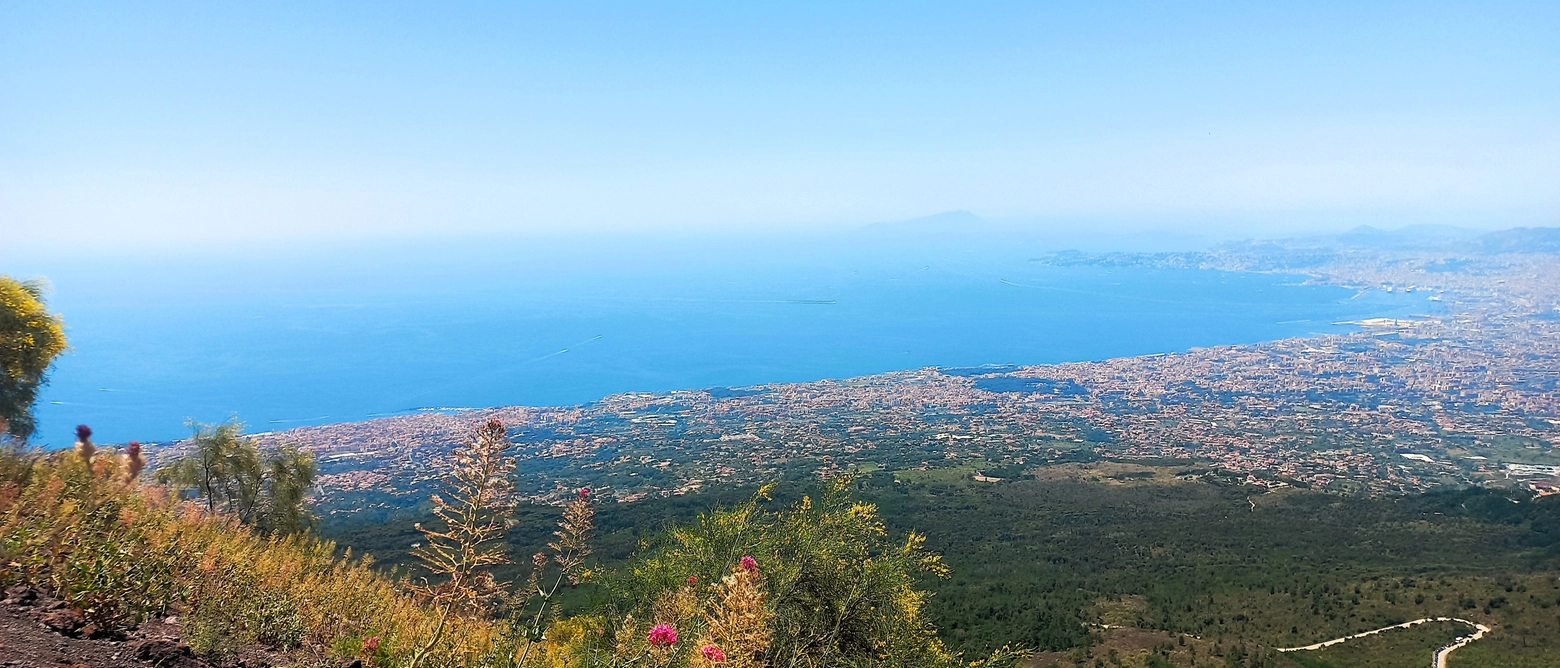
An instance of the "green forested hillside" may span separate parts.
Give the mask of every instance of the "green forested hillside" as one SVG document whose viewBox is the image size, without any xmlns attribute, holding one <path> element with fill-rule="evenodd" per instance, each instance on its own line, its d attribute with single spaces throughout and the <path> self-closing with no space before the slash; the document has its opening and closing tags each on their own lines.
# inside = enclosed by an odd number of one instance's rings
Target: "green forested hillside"
<svg viewBox="0 0 1560 668">
<path fill-rule="evenodd" d="M 954 575 L 934 587 L 933 617 L 954 645 L 974 648 L 1015 641 L 1047 650 L 1087 645 L 1089 624 L 1136 626 L 1213 639 L 1250 641 L 1269 647 L 1298 646 L 1427 616 L 1455 616 L 1500 626 L 1480 649 L 1506 645 L 1510 655 L 1560 656 L 1560 585 L 1555 579 L 1560 535 L 1560 499 L 1526 500 L 1478 490 L 1409 497 L 1362 499 L 1294 490 L 1263 495 L 1250 488 L 1187 482 L 1163 484 L 1157 479 L 1127 478 L 1130 483 L 1070 479 L 987 484 L 933 478 L 915 482 L 874 481 L 868 497 L 878 502 L 891 521 L 918 526 L 943 551 Z"/>
<path fill-rule="evenodd" d="M 919 529 L 953 570 L 948 580 L 929 580 L 931 617 L 952 647 L 978 653 L 1011 642 L 1087 660 L 1086 649 L 1103 641 L 1100 624 L 1156 629 L 1229 647 L 1294 647 L 1426 616 L 1456 616 L 1497 626 L 1496 632 L 1461 652 L 1494 658 L 1487 665 L 1541 665 L 1546 660 L 1560 661 L 1560 499 L 1513 497 L 1481 490 L 1371 499 L 1295 490 L 1264 494 L 1260 488 L 1188 480 L 1171 467 L 1140 467 L 1124 472 L 1107 464 L 1075 467 L 1045 478 L 983 483 L 955 470 L 865 474 L 857 478 L 858 495 L 877 504 L 891 529 Z M 715 504 L 745 499 L 747 489 L 604 507 L 602 514 L 602 559 L 619 561 L 633 551 L 639 538 Z M 409 520 L 372 527 L 326 527 L 345 543 L 394 561 L 413 539 Z M 525 508 L 513 548 L 525 555 L 548 537 L 552 508 Z M 1292 660 L 1327 661 L 1241 650 L 1242 665 L 1275 665 Z M 806 482 L 792 482 L 790 496 L 808 492 Z"/>
<path fill-rule="evenodd" d="M 1030 480 L 992 485 L 936 479 L 905 483 L 873 478 L 866 497 L 878 503 L 890 521 L 918 527 L 945 556 L 955 575 L 938 586 L 937 616 L 951 638 L 976 645 L 1017 640 L 1042 648 L 1060 648 L 1084 642 L 1078 622 L 1096 622 L 1100 603 L 1125 596 L 1142 597 L 1129 619 L 1130 624 L 1205 636 L 1232 635 L 1278 646 L 1299 645 L 1432 613 L 1511 614 L 1514 608 L 1550 609 L 1560 590 L 1505 592 L 1505 585 L 1553 567 L 1560 554 L 1560 498 L 1518 503 L 1495 493 L 1474 491 L 1375 500 L 1298 491 L 1262 495 L 1249 488 L 1205 484 L 1105 483 L 1082 480 Z M 1560 607 L 1534 633 L 1560 632 Z"/>
</svg>

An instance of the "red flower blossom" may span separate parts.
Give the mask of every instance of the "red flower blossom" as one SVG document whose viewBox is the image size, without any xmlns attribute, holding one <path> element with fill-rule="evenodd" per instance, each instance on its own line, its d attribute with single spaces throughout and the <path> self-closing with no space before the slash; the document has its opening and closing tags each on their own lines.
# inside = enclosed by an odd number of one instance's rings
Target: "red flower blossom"
<svg viewBox="0 0 1560 668">
<path fill-rule="evenodd" d="M 725 661 L 726 657 L 722 649 L 715 645 L 705 645 L 699 649 L 705 659 L 713 663 L 720 663 Z"/>
<path fill-rule="evenodd" d="M 648 641 L 653 645 L 657 647 L 667 647 L 677 642 L 677 634 L 675 629 L 670 625 L 664 623 L 655 625 L 649 632 L 647 636 Z"/>
<path fill-rule="evenodd" d="M 754 571 L 758 571 L 758 562 L 751 556 L 743 556 L 740 561 L 740 567 L 745 570 Z"/>
<path fill-rule="evenodd" d="M 696 575 L 690 575 L 687 580 L 688 585 L 693 585 L 697 584 L 698 579 Z"/>
</svg>

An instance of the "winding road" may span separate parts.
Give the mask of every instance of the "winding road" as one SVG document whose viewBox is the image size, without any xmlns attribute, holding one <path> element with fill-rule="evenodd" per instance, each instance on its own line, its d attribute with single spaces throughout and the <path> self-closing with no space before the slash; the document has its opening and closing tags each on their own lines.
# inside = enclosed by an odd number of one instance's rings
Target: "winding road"
<svg viewBox="0 0 1560 668">
<path fill-rule="evenodd" d="M 1491 631 L 1490 627 L 1460 618 L 1437 617 L 1435 618 L 1423 618 L 1395 625 L 1338 638 L 1301 647 L 1287 648 L 1275 648 L 1279 652 L 1288 652 L 1318 650 L 1350 640 L 1364 637 L 1396 629 L 1409 628 L 1416 625 L 1431 622 L 1454 622 L 1466 625 L 1476 630 L 1472 635 L 1458 637 L 1452 642 L 1437 649 L 1432 656 L 1431 668 L 1447 668 L 1447 661 L 1450 654 L 1472 642 L 1478 640 Z"/>
</svg>

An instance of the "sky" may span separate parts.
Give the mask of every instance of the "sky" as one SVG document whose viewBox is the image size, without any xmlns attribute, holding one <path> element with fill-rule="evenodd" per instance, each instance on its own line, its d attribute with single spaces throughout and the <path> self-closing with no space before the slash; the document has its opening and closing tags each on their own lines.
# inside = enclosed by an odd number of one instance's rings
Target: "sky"
<svg viewBox="0 0 1560 668">
<path fill-rule="evenodd" d="M 163 248 L 195 253 L 212 249 L 514 235 L 816 233 L 957 210 L 1040 229 L 1106 219 L 1116 225 L 1256 231 L 1427 223 L 1483 228 L 1560 223 L 1560 2 L 1054 3 L 1045 2 L 437 3 L 366 2 L 36 3 L 0 0 L 0 256 L 89 251 L 110 256 Z"/>
</svg>

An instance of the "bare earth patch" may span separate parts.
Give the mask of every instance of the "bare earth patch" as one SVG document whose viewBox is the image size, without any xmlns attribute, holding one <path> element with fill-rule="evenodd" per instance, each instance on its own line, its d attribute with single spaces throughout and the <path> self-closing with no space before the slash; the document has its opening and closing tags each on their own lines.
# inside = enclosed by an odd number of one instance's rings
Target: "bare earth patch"
<svg viewBox="0 0 1560 668">
<path fill-rule="evenodd" d="M 24 587 L 13 587 L 6 590 L 4 600 L 0 600 L 0 667 L 11 668 L 261 668 L 285 662 L 259 647 L 220 662 L 212 662 L 196 656 L 183 641 L 177 619 L 171 618 L 149 621 L 129 630 L 101 629 L 87 623 L 77 608 Z"/>
</svg>

